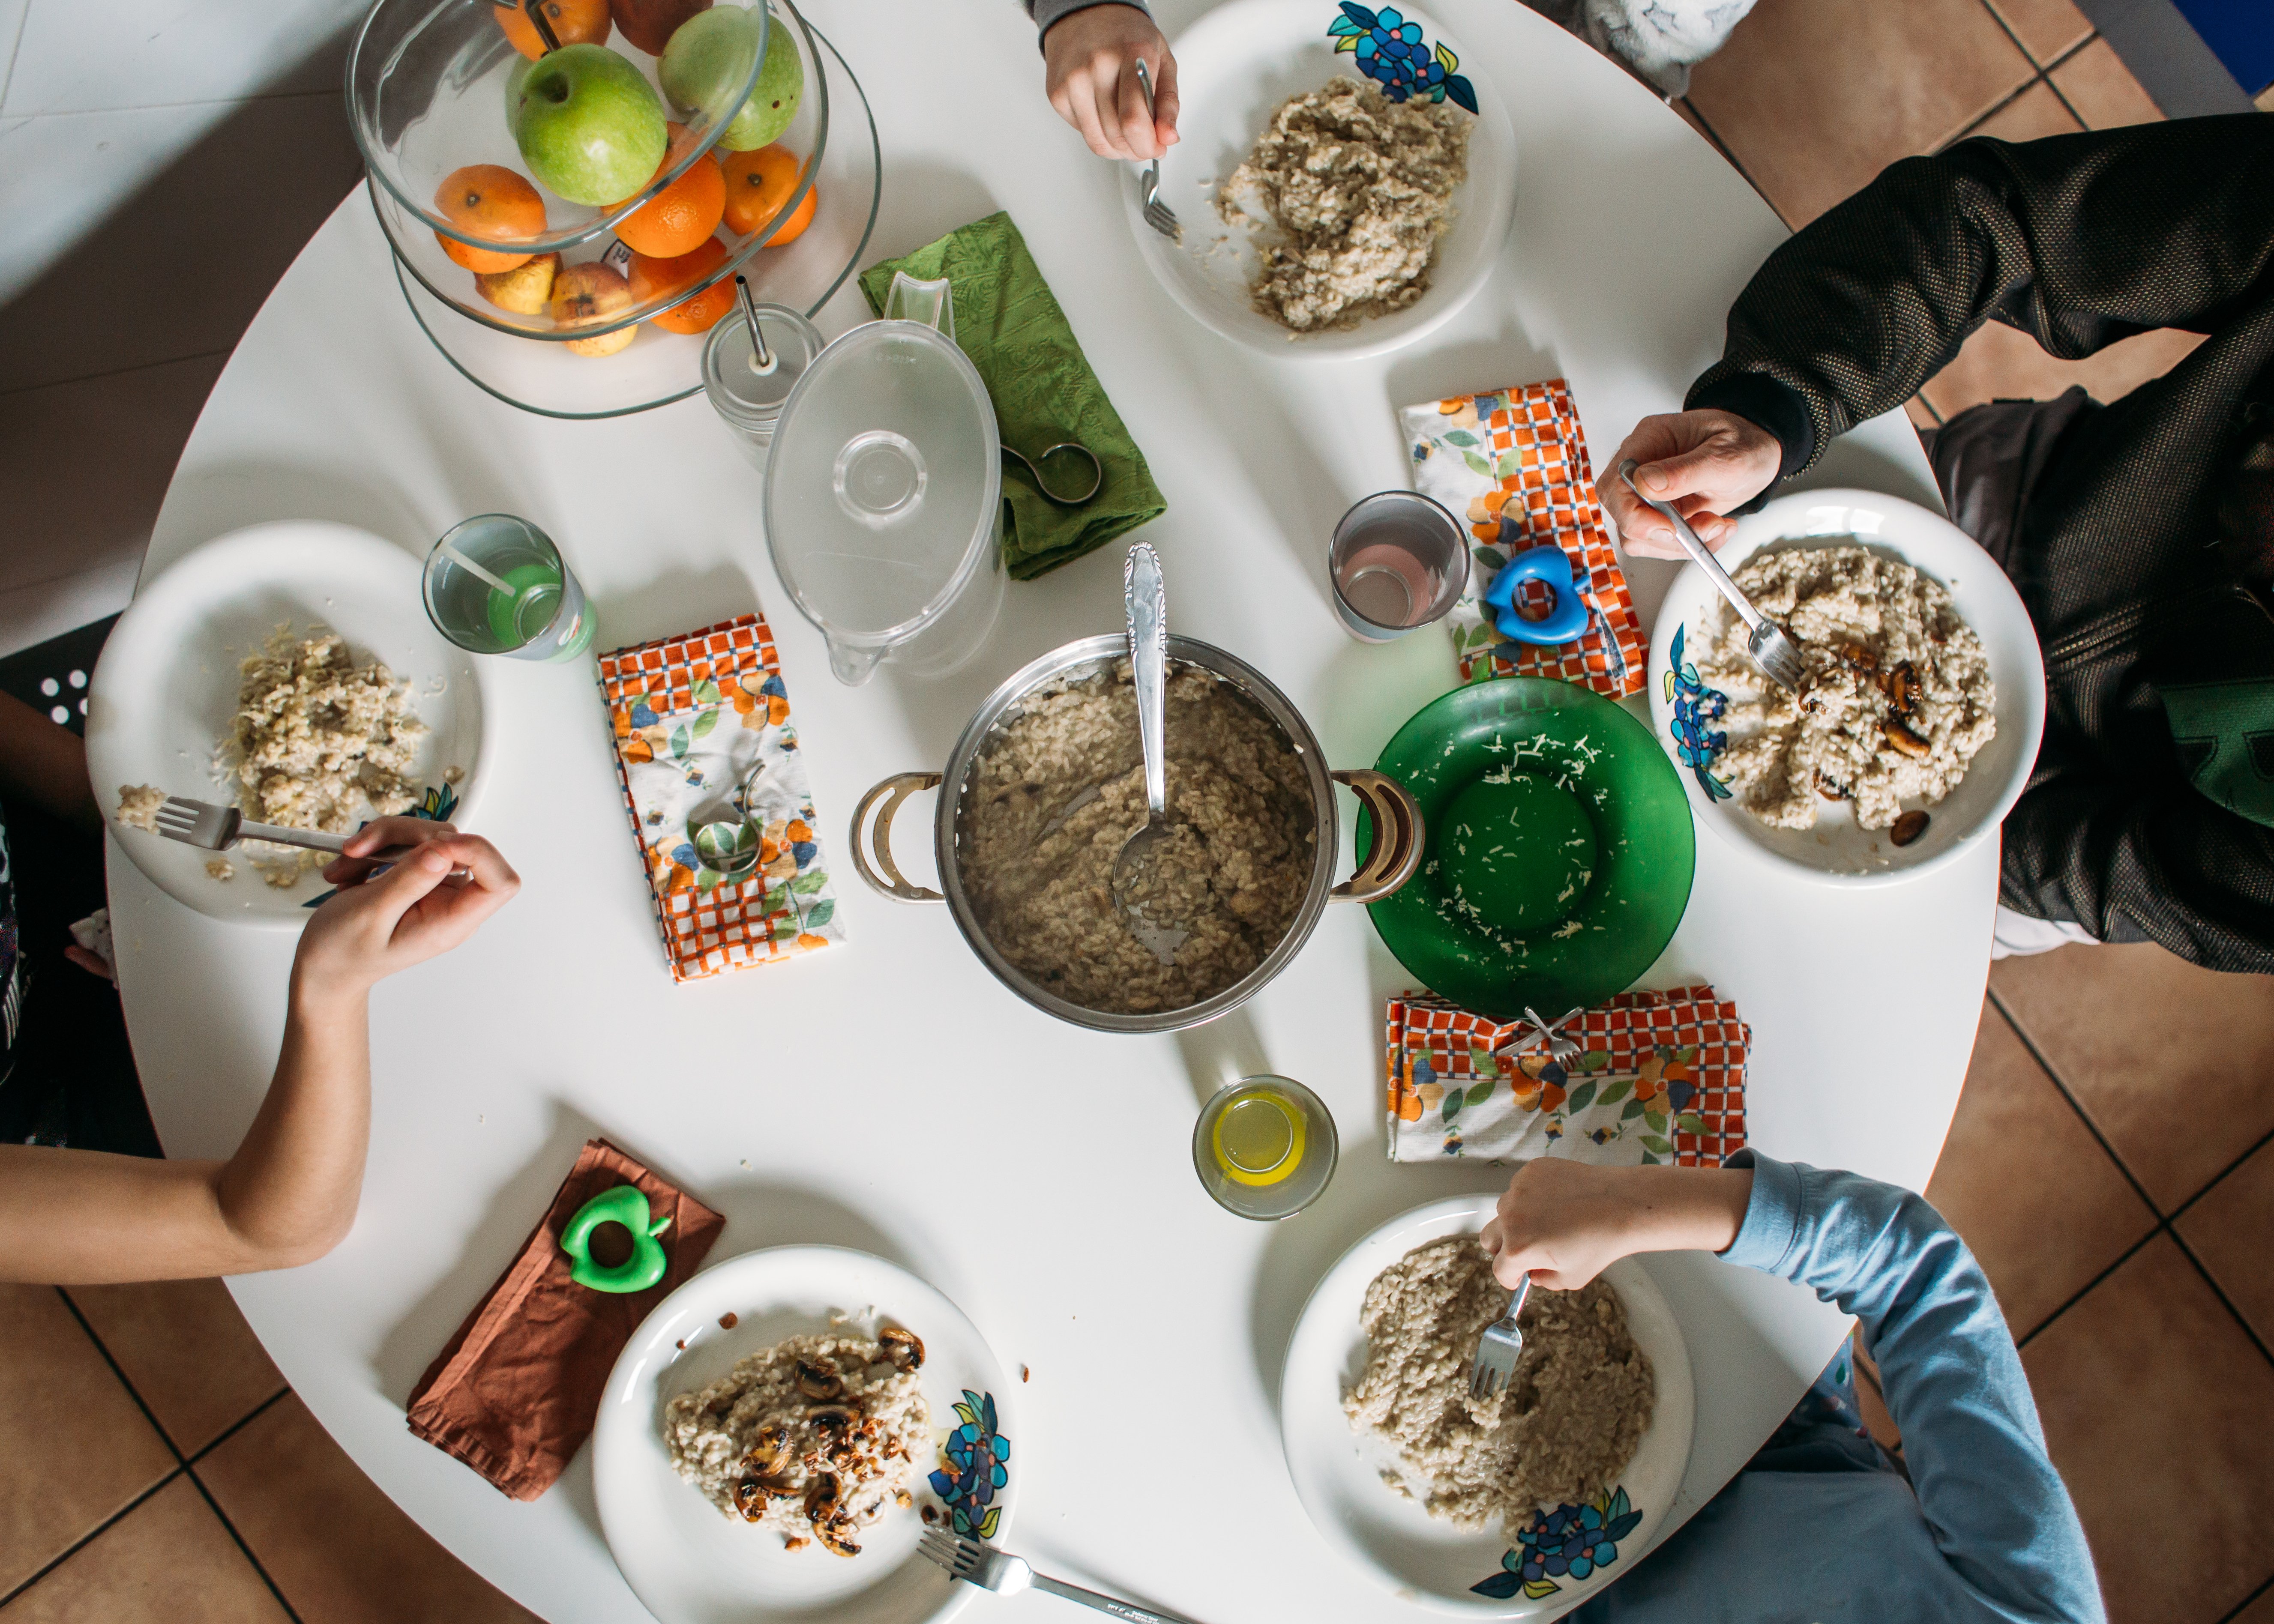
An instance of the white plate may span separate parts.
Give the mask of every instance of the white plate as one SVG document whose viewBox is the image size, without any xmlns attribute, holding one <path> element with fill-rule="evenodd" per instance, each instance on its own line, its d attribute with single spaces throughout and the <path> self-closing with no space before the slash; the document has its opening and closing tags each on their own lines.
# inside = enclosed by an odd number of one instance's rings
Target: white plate
<svg viewBox="0 0 2274 1624">
<path fill-rule="evenodd" d="M 1465 49 L 1423 13 L 1404 4 L 1389 7 L 1424 31 L 1423 44 L 1450 50 L 1478 99 L 1466 179 L 1454 195 L 1455 215 L 1439 246 L 1429 290 L 1407 308 L 1344 330 L 1296 335 L 1252 308 L 1249 291 L 1258 259 L 1246 229 L 1226 225 L 1213 207 L 1216 188 L 1251 152 L 1271 112 L 1288 97 L 1321 87 L 1339 75 L 1365 81 L 1351 53 L 1338 53 L 1329 26 L 1345 14 L 1335 0 L 1236 0 L 1207 13 L 1173 43 L 1178 74 L 1180 140 L 1163 157 L 1161 194 L 1185 229 L 1179 244 L 1144 224 L 1134 165 L 1124 194 L 1128 220 L 1142 258 L 1177 302 L 1205 327 L 1276 357 L 1346 358 L 1384 353 L 1417 340 L 1452 316 L 1481 287 L 1501 256 L 1513 215 L 1517 156 L 1513 126 L 1493 86 Z"/>
<path fill-rule="evenodd" d="M 604 1533 L 626 1581 L 661 1624 L 742 1624 L 794 1620 L 800 1624 L 927 1624 L 952 1617 L 975 1594 L 918 1553 L 919 1511 L 891 1511 L 860 1536 L 861 1554 L 840 1559 L 814 1545 L 789 1553 L 778 1534 L 729 1519 L 674 1470 L 659 1431 L 667 1400 L 724 1376 L 737 1360 L 794 1334 L 826 1332 L 838 1314 L 862 1335 L 891 1323 L 914 1331 L 926 1344 L 922 1379 L 937 1442 L 969 1423 L 955 1408 L 992 1400 L 998 1442 L 1021 1446 L 1015 1395 L 981 1335 L 946 1297 L 895 1266 L 863 1252 L 827 1246 L 790 1246 L 747 1253 L 705 1268 L 657 1306 L 637 1329 L 614 1366 L 600 1402 L 593 1442 L 594 1485 Z M 1022 1475 L 1020 1453 L 1002 1448 L 1008 1480 L 994 1492 L 992 1540 L 1008 1538 Z M 922 1476 L 935 1462 L 925 1461 L 915 1485 L 918 1506 L 943 1503 Z M 739 1317 L 732 1330 L 718 1323 L 729 1312 Z"/>
<path fill-rule="evenodd" d="M 1697 565 L 1686 565 L 1668 590 L 1653 628 L 1648 686 L 1654 730 L 1678 766 L 1697 818 L 1740 851 L 1834 883 L 1860 887 L 1904 882 L 1953 861 L 1976 840 L 1992 838 L 2026 786 L 2038 753 L 2044 723 L 2044 677 L 2038 640 L 2025 607 L 2007 576 L 1977 543 L 1940 515 L 1900 499 L 1863 490 L 1831 489 L 1788 495 L 1740 520 L 1736 535 L 1715 554 L 1732 574 L 1756 551 L 1777 545 L 1863 545 L 1901 559 L 1949 590 L 1957 613 L 1981 637 L 1996 688 L 1997 735 L 1974 759 L 1958 786 L 1930 811 L 1929 829 L 1908 847 L 1895 847 L 1884 831 L 1860 829 L 1845 803 L 1820 805 L 1816 826 L 1807 830 L 1773 829 L 1706 785 L 1713 762 L 1685 763 L 1677 722 L 1671 649 L 1677 632 L 1683 636 L 1683 664 L 1694 671 L 1696 644 L 1726 611 L 1719 593 Z"/>
<path fill-rule="evenodd" d="M 94 792 L 106 814 L 115 814 L 120 786 L 146 784 L 201 801 L 234 803 L 235 781 L 216 776 L 215 746 L 230 734 L 239 692 L 239 662 L 285 621 L 302 635 L 319 627 L 339 632 L 359 663 L 377 658 L 410 685 L 417 712 L 431 729 L 413 762 L 412 780 L 454 804 L 450 820 L 464 825 L 484 784 L 489 752 L 478 661 L 439 635 L 422 606 L 420 560 L 378 537 L 339 523 L 288 520 L 253 527 L 202 544 L 141 589 L 113 629 L 90 680 L 87 748 Z M 236 877 L 218 882 L 204 869 L 213 853 L 114 823 L 117 839 L 147 876 L 177 900 L 215 919 L 297 929 L 306 919 L 306 905 L 330 889 L 312 868 L 291 888 L 269 887 L 240 854 L 232 857 Z M 453 767 L 463 776 L 453 785 L 444 776 Z"/>
<path fill-rule="evenodd" d="M 1477 1232 L 1493 1214 L 1496 1196 L 1458 1197 L 1426 1206 L 1384 1224 L 1346 1252 L 1315 1288 L 1299 1319 L 1282 1376 L 1281 1426 L 1287 1462 L 1298 1495 L 1326 1542 L 1392 1591 L 1432 1611 L 1482 1618 L 1520 1618 L 1570 1607 L 1624 1572 L 1651 1547 L 1686 1470 L 1694 1426 L 1695 1396 L 1685 1340 L 1666 1300 L 1638 1259 L 1621 1259 L 1603 1275 L 1621 1300 L 1632 1335 L 1653 1364 L 1655 1395 L 1652 1421 L 1616 1488 L 1635 1521 L 1615 1545 L 1615 1559 L 1582 1577 L 1540 1575 L 1528 1593 L 1503 1559 L 1514 1553 L 1498 1529 L 1465 1533 L 1385 1486 L 1380 1475 L 1397 1457 L 1389 1445 L 1353 1432 L 1342 1409 L 1343 1395 L 1363 1373 L 1367 1347 L 1359 1316 L 1366 1289 L 1377 1274 L 1416 1247 L 1448 1234 Z M 1506 1598 L 1478 1593 L 1480 1583 L 1514 1590 Z"/>
</svg>

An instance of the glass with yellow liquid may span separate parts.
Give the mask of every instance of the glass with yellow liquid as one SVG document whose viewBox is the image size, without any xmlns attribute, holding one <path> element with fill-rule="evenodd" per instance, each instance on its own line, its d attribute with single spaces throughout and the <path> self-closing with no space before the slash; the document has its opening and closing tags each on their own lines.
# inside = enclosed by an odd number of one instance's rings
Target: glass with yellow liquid
<svg viewBox="0 0 2274 1624">
<path fill-rule="evenodd" d="M 1203 1186 L 1217 1203 L 1239 1216 L 1268 1222 L 1290 1216 L 1310 1204 L 1323 1192 L 1335 1169 L 1339 1146 L 1332 1117 L 1314 1093 L 1291 1079 L 1269 1074 L 1246 1077 L 1219 1090 L 1206 1104 L 1195 1126 L 1193 1146 L 1194 1166 Z"/>
</svg>

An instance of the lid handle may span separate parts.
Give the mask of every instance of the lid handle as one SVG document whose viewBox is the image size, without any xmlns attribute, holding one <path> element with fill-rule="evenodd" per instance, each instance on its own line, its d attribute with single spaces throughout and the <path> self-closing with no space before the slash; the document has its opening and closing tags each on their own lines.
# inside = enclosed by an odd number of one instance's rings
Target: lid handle
<svg viewBox="0 0 2274 1624">
<path fill-rule="evenodd" d="M 957 339 L 951 283 L 946 278 L 929 281 L 914 278 L 904 272 L 896 272 L 882 308 L 884 320 L 910 320 L 932 327 L 953 342 Z"/>
</svg>

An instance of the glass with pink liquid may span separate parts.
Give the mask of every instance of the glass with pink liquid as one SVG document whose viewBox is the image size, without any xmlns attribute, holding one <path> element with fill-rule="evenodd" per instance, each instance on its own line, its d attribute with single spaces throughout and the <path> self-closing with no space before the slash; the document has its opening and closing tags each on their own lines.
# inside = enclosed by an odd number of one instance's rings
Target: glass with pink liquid
<svg viewBox="0 0 2274 1624">
<path fill-rule="evenodd" d="M 1337 524 L 1330 546 L 1329 564 L 1336 607 L 1346 630 L 1363 642 L 1386 643 L 1445 616 L 1457 602 L 1469 577 L 1468 535 L 1451 512 L 1427 496 L 1412 491 L 1389 491 L 1367 497 L 1352 507 Z"/>
</svg>

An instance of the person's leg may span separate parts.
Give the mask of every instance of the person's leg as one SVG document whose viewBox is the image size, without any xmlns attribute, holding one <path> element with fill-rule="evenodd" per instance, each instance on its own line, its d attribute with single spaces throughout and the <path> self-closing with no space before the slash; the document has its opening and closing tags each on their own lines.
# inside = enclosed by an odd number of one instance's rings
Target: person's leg
<svg viewBox="0 0 2274 1624">
<path fill-rule="evenodd" d="M 1922 436 L 1951 521 L 1981 545 L 2010 576 L 2025 565 L 2014 558 L 2014 548 L 2031 493 L 2063 436 L 2084 417 L 2101 409 L 2080 387 L 2073 387 L 2053 401 L 1996 401 L 1969 409 Z"/>
</svg>

